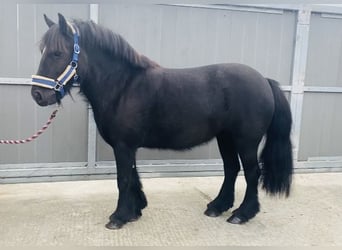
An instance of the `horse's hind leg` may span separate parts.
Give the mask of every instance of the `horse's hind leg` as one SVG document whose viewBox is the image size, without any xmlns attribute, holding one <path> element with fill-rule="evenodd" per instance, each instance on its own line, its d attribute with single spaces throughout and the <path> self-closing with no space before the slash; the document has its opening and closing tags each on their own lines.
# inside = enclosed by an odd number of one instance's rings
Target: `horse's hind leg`
<svg viewBox="0 0 342 250">
<path fill-rule="evenodd" d="M 232 216 L 227 221 L 234 224 L 241 224 L 247 221 L 255 216 L 259 212 L 258 189 L 258 182 L 260 174 L 260 169 L 258 165 L 257 154 L 258 143 L 254 141 L 245 141 L 240 147 L 238 146 L 239 157 L 240 156 L 244 171 L 245 179 L 247 183 L 247 186 L 244 198 L 239 208 L 234 211 Z"/>
<path fill-rule="evenodd" d="M 206 216 L 214 217 L 218 216 L 225 211 L 232 207 L 234 202 L 234 189 L 236 178 L 240 169 L 240 165 L 237 152 L 233 141 L 230 135 L 222 134 L 217 136 L 217 140 L 219 148 L 220 153 L 222 157 L 224 165 L 224 173 L 225 175 L 223 184 L 217 197 L 211 202 L 207 205 L 207 209 L 205 212 Z"/>
</svg>

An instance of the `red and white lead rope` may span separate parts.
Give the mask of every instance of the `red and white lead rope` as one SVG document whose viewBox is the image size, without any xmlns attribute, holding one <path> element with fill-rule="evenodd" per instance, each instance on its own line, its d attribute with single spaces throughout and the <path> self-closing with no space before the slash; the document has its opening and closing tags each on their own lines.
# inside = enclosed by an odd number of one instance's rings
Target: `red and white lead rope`
<svg viewBox="0 0 342 250">
<path fill-rule="evenodd" d="M 51 123 L 54 118 L 56 117 L 56 114 L 58 110 L 57 108 L 51 115 L 47 122 L 46 123 L 37 133 L 26 139 L 22 140 L 0 140 L 0 144 L 21 144 L 33 141 L 35 139 L 45 131 Z"/>
</svg>

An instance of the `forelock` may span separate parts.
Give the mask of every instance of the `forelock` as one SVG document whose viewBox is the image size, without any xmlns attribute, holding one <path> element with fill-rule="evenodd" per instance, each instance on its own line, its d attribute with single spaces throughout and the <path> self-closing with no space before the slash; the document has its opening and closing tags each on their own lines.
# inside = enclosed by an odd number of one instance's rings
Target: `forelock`
<svg viewBox="0 0 342 250">
<path fill-rule="evenodd" d="M 58 26 L 59 25 L 53 25 L 44 35 L 40 43 L 39 48 L 42 53 L 45 48 L 48 48 L 52 50 L 67 51 L 68 49 L 66 39 L 66 37 L 60 33 Z"/>
</svg>

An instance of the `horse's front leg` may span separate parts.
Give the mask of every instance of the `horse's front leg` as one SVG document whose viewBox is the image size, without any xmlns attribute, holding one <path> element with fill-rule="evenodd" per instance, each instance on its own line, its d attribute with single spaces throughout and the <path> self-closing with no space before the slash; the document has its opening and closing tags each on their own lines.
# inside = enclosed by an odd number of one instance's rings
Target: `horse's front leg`
<svg viewBox="0 0 342 250">
<path fill-rule="evenodd" d="M 117 172 L 117 179 L 119 195 L 116 211 L 110 216 L 110 222 L 105 226 L 109 229 L 117 229 L 121 228 L 124 224 L 128 222 L 137 220 L 141 215 L 141 210 L 147 206 L 147 202 L 144 194 L 142 190 L 142 186 L 137 171 L 135 164 L 135 159 L 136 149 L 128 146 L 124 143 L 118 143 L 113 147 L 116 160 Z"/>
</svg>

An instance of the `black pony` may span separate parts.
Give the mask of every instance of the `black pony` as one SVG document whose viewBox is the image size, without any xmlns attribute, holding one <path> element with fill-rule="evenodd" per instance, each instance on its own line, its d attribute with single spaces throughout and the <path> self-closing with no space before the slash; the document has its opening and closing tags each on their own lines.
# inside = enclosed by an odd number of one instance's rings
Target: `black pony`
<svg viewBox="0 0 342 250">
<path fill-rule="evenodd" d="M 119 194 L 117 208 L 110 218 L 107 228 L 114 229 L 122 227 L 125 223 L 136 220 L 142 215 L 141 211 L 147 204 L 136 167 L 136 150 L 141 147 L 162 149 L 187 150 L 197 145 L 203 144 L 216 137 L 224 165 L 224 181 L 217 197 L 207 205 L 205 214 L 213 217 L 218 216 L 233 206 L 234 198 L 234 186 L 241 162 L 244 172 L 247 187 L 242 204 L 234 211 L 228 221 L 237 224 L 243 223 L 254 217 L 259 211 L 258 192 L 259 176 L 262 188 L 272 195 L 289 195 L 293 168 L 290 134 L 292 121 L 289 105 L 282 91 L 274 80 L 267 79 L 250 67 L 239 64 L 221 64 L 185 69 L 172 69 L 164 68 L 137 52 L 119 35 L 90 21 L 74 20 L 71 24 L 60 14 L 58 25 L 45 16 L 45 20 L 49 28 L 41 42 L 42 57 L 37 74 L 56 82 L 56 86 L 50 87 L 34 84 L 31 91 L 33 98 L 39 105 L 44 106 L 60 102 L 65 92 L 69 92 L 74 78 L 68 76 L 66 80 L 60 81 L 61 76 L 69 63 L 77 73 L 81 91 L 91 104 L 98 130 L 105 141 L 113 148 L 116 161 Z M 266 141 L 259 158 L 257 154 L 259 144 L 265 135 Z M 70 63 L 75 56 L 77 60 Z"/>
</svg>

